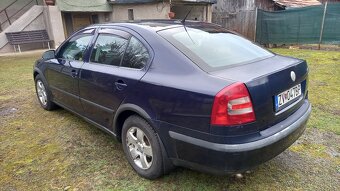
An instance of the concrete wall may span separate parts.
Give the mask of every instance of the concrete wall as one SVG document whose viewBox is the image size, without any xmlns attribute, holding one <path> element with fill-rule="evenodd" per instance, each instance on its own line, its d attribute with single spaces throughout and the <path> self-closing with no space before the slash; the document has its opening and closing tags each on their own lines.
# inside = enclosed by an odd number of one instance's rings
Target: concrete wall
<svg viewBox="0 0 340 191">
<path fill-rule="evenodd" d="M 98 15 L 99 23 L 103 23 L 111 21 L 112 17 L 112 13 L 98 13 Z"/>
<path fill-rule="evenodd" d="M 32 1 L 28 0 L 20 0 L 16 1 L 12 0 L 0 0 L 0 11 L 9 5 L 10 5 L 6 10 L 8 16 L 9 16 L 12 23 L 17 19 L 19 18 L 34 5 L 36 5 L 37 2 L 39 6 L 40 5 L 43 5 L 43 0 L 36 0 Z M 6 16 L 4 11 L 0 13 L 0 23 L 2 23 L 1 26 L 3 30 L 10 26 Z"/>
<path fill-rule="evenodd" d="M 207 22 L 212 22 L 212 5 L 209 5 L 207 8 Z"/>
<path fill-rule="evenodd" d="M 192 7 L 192 9 L 190 13 L 187 18 L 189 20 L 196 20 L 200 21 L 211 22 L 212 13 L 211 10 L 211 5 L 174 5 L 171 9 L 171 11 L 175 13 L 175 19 L 183 19 L 190 10 Z"/>
<path fill-rule="evenodd" d="M 53 47 L 56 48 L 65 40 L 65 36 L 64 34 L 62 18 L 60 10 L 56 7 L 58 6 L 46 6 L 44 10 L 44 22 L 45 22 L 47 27 L 46 28 L 49 34 L 50 39 L 54 41 Z"/>
<path fill-rule="evenodd" d="M 140 4 L 124 5 L 118 5 L 114 4 L 113 7 L 112 17 L 112 21 L 124 21 L 128 20 L 128 9 L 133 9 L 134 16 L 134 20 L 147 19 L 169 19 L 168 14 L 170 10 L 170 4 L 165 2 L 165 3 Z M 183 19 L 188 12 L 193 6 L 193 8 L 188 18 L 190 20 L 195 20 L 211 22 L 212 18 L 212 12 L 211 5 L 186 5 L 180 4 L 182 5 L 174 5 L 171 7 L 171 11 L 175 13 L 175 19 Z"/>
<path fill-rule="evenodd" d="M 113 21 L 124 21 L 128 20 L 128 9 L 133 9 L 134 17 L 135 20 L 146 19 L 169 19 L 168 14 L 170 11 L 170 7 L 169 3 L 154 3 L 150 4 L 143 4 L 123 5 L 113 5 L 112 20 Z"/>
<path fill-rule="evenodd" d="M 44 21 L 44 17 L 43 13 L 45 7 L 36 5 L 32 7 L 25 13 L 2 32 L 0 34 L 0 53 L 13 52 L 14 52 L 14 47 L 8 43 L 7 37 L 6 37 L 5 33 L 10 32 L 26 31 L 31 30 L 42 30 L 47 28 L 45 23 Z M 27 50 L 37 48 L 42 48 L 42 43 L 37 43 L 35 44 L 30 44 L 24 45 L 22 46 L 22 50 Z"/>
<path fill-rule="evenodd" d="M 5 33 L 10 32 L 28 31 L 35 30 L 47 30 L 49 36 L 52 41 L 50 44 L 52 49 L 58 46 L 65 40 L 62 21 L 61 14 L 58 8 L 54 6 L 41 6 L 35 5 L 14 22 L 13 24 L 8 27 L 2 32 L 0 34 L 0 53 L 14 52 L 14 47 L 8 43 L 7 37 L 6 37 Z M 22 51 L 28 50 L 37 49 L 47 48 L 47 43 L 31 43 L 29 44 L 20 45 Z"/>
</svg>

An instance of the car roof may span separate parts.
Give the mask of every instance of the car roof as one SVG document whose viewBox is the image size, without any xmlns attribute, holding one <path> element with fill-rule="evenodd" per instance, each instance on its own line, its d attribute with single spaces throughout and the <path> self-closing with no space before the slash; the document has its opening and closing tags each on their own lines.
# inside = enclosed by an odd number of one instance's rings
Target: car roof
<svg viewBox="0 0 340 191">
<path fill-rule="evenodd" d="M 99 24 L 91 25 L 90 27 L 115 26 L 120 26 L 129 28 L 134 29 L 142 28 L 150 31 L 157 32 L 162 30 L 171 29 L 169 28 L 183 27 L 182 21 L 177 19 L 152 19 L 148 20 L 140 20 L 121 22 L 114 22 Z M 189 28 L 208 29 L 213 30 L 219 32 L 232 32 L 216 24 L 199 21 L 187 20 L 185 22 L 185 26 Z"/>
</svg>

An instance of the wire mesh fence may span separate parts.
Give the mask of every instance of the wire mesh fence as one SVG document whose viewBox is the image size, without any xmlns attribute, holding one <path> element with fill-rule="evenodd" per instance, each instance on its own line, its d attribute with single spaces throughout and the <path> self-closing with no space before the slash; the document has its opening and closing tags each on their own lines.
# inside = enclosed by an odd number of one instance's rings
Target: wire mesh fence
<svg viewBox="0 0 340 191">
<path fill-rule="evenodd" d="M 329 3 L 324 5 L 290 9 L 282 11 L 269 12 L 261 10 L 257 10 L 256 37 L 256 42 L 263 44 L 315 44 L 319 43 L 326 44 L 340 44 L 340 3 Z"/>
</svg>

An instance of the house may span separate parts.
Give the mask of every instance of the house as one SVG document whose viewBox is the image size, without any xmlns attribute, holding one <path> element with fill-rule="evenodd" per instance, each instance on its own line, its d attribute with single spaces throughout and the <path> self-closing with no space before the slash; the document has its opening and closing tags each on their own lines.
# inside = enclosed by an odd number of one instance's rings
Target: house
<svg viewBox="0 0 340 191">
<path fill-rule="evenodd" d="M 106 22 L 126 21 L 146 19 L 169 19 L 169 14 L 173 12 L 173 19 L 184 18 L 191 8 L 192 8 L 191 14 L 187 17 L 190 19 L 211 22 L 211 5 L 217 1 L 215 0 L 170 0 L 166 1 L 162 0 L 71 0 L 56 0 L 56 5 L 59 9 L 61 11 L 64 25 L 65 35 L 69 36 L 72 32 L 90 24 Z"/>
<path fill-rule="evenodd" d="M 34 30 L 47 30 L 48 34 L 52 41 L 52 45 L 55 47 L 59 46 L 66 38 L 79 29 L 91 24 L 107 22 L 113 22 L 137 20 L 148 19 L 183 19 L 190 10 L 192 10 L 186 19 L 211 22 L 212 18 L 212 6 L 218 0 L 34 0 L 5 0 L 10 2 L 0 9 L 0 15 L 12 9 L 19 10 L 23 10 L 22 5 L 19 6 L 16 2 L 22 2 L 23 5 L 27 4 L 22 14 L 16 14 L 16 18 L 12 17 L 9 19 L 5 18 L 5 22 L 0 20 L 0 46 L 0 52 L 13 52 L 15 48 L 9 45 L 5 32 L 14 32 Z M 41 45 L 30 44 L 22 47 L 22 51 L 35 48 L 41 48 Z M 12 1 L 16 3 L 9 3 Z"/>
<path fill-rule="evenodd" d="M 71 35 L 73 32 L 85 27 L 91 24 L 107 22 L 111 20 L 112 6 L 105 0 L 56 0 L 54 5 L 58 10 L 61 14 L 62 24 L 61 28 L 63 28 L 64 33 L 66 37 Z M 54 15 L 54 17 L 58 17 L 60 15 Z"/>
</svg>

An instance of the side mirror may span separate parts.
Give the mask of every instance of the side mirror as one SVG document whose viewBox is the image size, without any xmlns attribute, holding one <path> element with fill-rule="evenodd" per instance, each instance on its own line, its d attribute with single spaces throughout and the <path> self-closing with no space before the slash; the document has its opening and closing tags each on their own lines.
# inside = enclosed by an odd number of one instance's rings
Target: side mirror
<svg viewBox="0 0 340 191">
<path fill-rule="evenodd" d="M 45 52 L 44 52 L 42 56 L 43 59 L 45 60 L 54 59 L 55 57 L 55 50 L 49 50 Z"/>
</svg>

